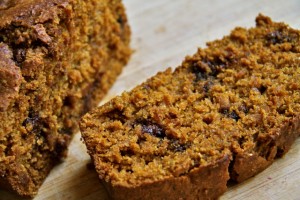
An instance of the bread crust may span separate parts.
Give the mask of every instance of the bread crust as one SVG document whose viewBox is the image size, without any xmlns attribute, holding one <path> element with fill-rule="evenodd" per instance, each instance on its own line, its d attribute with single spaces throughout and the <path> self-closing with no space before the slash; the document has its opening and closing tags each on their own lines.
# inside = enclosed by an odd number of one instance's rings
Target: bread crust
<svg viewBox="0 0 300 200">
<path fill-rule="evenodd" d="M 21 71 L 15 64 L 12 59 L 13 55 L 11 51 L 9 50 L 8 46 L 2 43 L 0 43 L 0 94 L 0 110 L 2 111 L 6 110 L 10 103 L 12 101 L 17 97 L 21 83 L 22 79 Z"/>
<path fill-rule="evenodd" d="M 228 169 L 230 161 L 230 156 L 225 156 L 214 163 L 209 165 L 196 168 L 191 171 L 187 174 L 176 177 L 172 177 L 168 178 L 158 181 L 146 183 L 142 184 L 144 185 L 137 186 L 133 188 L 120 185 L 112 185 L 109 183 L 103 182 L 109 194 L 112 199 L 124 200 L 131 199 L 135 200 L 142 199 L 152 200 L 159 199 L 192 199 L 211 200 L 216 199 L 227 190 L 226 186 L 229 176 Z"/>
<path fill-rule="evenodd" d="M 253 153 L 237 152 L 234 154 L 235 156 L 232 162 L 232 168 L 230 169 L 231 179 L 237 182 L 242 182 L 254 176 L 259 173 L 265 169 L 274 162 L 276 158 L 279 158 L 286 154 L 291 147 L 294 141 L 299 137 L 300 129 L 300 117 L 296 117 L 283 124 L 285 125 L 266 138 L 258 138 L 258 140 L 263 140 L 265 146 L 266 152 L 264 152 L 262 156 L 257 153 Z"/>
</svg>

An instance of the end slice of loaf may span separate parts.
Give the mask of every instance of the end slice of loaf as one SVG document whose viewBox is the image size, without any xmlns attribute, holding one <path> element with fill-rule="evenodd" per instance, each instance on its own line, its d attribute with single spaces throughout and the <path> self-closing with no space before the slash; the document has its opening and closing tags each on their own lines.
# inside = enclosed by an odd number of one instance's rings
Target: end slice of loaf
<svg viewBox="0 0 300 200">
<path fill-rule="evenodd" d="M 196 54 L 186 57 L 182 64 L 173 71 L 169 69 L 154 76 L 129 92 L 125 92 L 104 105 L 85 115 L 80 124 L 83 138 L 96 169 L 113 199 L 217 199 L 226 189 L 226 183 L 230 179 L 240 182 L 255 175 L 269 166 L 275 159 L 284 155 L 300 133 L 300 62 L 299 58 L 300 54 L 299 32 L 282 23 L 276 23 L 266 16 L 260 15 L 256 19 L 256 27 L 248 29 L 238 27 L 222 39 L 208 43 L 206 48 L 198 50 Z"/>
<path fill-rule="evenodd" d="M 49 172 L 56 163 L 60 162 L 61 157 L 65 156 L 67 148 L 73 133 L 78 130 L 77 122 L 80 117 L 98 103 L 111 86 L 130 56 L 129 41 L 130 32 L 124 8 L 120 0 L 24 0 L 20 1 L 12 0 L 0 1 L 0 144 L 0 187 L 12 190 L 25 197 L 33 197 Z"/>
</svg>

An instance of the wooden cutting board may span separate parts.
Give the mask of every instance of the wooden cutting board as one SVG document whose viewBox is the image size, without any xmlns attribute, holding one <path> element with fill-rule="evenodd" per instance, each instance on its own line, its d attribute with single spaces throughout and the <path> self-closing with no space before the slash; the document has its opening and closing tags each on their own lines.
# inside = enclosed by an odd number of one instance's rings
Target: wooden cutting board
<svg viewBox="0 0 300 200">
<path fill-rule="evenodd" d="M 241 0 L 207 0 L 124 0 L 132 30 L 132 47 L 135 51 L 130 62 L 106 97 L 101 103 L 105 102 L 125 90 L 130 89 L 156 73 L 165 69 L 170 66 L 175 67 L 179 65 L 186 55 L 190 55 L 196 52 L 197 47 L 205 47 L 205 42 L 220 38 L 228 34 L 235 26 L 250 27 L 255 25 L 254 20 L 258 13 L 262 13 L 271 17 L 276 21 L 283 21 L 300 30 L 300 0 L 253 0 L 249 1 Z M 96 173 L 92 170 L 88 169 L 87 165 L 90 161 L 85 148 L 80 139 L 79 132 L 72 141 L 67 159 L 62 163 L 54 168 L 34 200 L 50 199 L 77 200 L 108 200 L 105 190 L 99 182 Z M 267 200 L 300 200 L 300 137 L 293 146 L 289 153 L 281 159 L 277 160 L 272 166 L 260 174 L 241 184 L 229 187 L 228 191 L 222 196 L 221 200 L 233 199 L 254 200 L 262 199 Z M 10 200 L 19 198 L 0 190 L 0 200 Z"/>
</svg>

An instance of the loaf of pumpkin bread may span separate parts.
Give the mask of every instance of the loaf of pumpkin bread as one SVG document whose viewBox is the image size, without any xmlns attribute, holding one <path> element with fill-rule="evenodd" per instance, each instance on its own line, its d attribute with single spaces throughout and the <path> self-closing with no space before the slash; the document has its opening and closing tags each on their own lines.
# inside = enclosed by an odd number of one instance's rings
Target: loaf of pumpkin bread
<svg viewBox="0 0 300 200">
<path fill-rule="evenodd" d="M 300 132 L 300 44 L 299 40 L 300 32 L 291 28 L 283 23 L 276 23 L 266 16 L 260 15 L 256 19 L 256 27 L 248 29 L 238 27 L 222 39 L 208 43 L 206 48 L 200 49 L 192 56 L 186 57 L 182 64 L 173 71 L 169 69 L 159 73 L 140 85 L 87 114 L 83 117 L 80 123 L 83 138 L 100 178 L 104 183 L 112 199 L 216 199 L 226 191 L 228 179 L 241 182 L 257 174 L 269 166 L 275 159 L 284 155 L 298 136 Z"/>
<path fill-rule="evenodd" d="M 120 0 L 19 0 L 5 0 L 0 2 L 0 138 L 0 187 L 12 190 L 25 197 L 33 197 L 53 166 L 61 160 L 66 154 L 67 147 L 74 132 L 78 130 L 77 122 L 80 117 L 98 103 L 111 86 L 130 56 L 129 41 L 130 32 L 124 8 Z"/>
</svg>

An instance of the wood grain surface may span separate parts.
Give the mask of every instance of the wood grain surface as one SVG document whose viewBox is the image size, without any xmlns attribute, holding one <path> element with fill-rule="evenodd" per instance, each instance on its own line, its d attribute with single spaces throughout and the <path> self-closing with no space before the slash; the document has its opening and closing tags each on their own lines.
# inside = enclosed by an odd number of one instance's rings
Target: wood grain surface
<svg viewBox="0 0 300 200">
<path fill-rule="evenodd" d="M 135 51 L 130 62 L 109 93 L 101 103 L 105 102 L 124 91 L 130 89 L 158 72 L 170 67 L 176 67 L 181 63 L 186 55 L 190 55 L 196 52 L 197 47 L 205 47 L 205 42 L 220 38 L 228 34 L 235 26 L 249 27 L 254 26 L 255 17 L 260 13 L 270 16 L 275 21 L 284 21 L 292 27 L 300 29 L 300 0 L 253 0 L 249 1 L 241 0 L 211 0 L 207 1 L 201 0 L 124 0 L 132 30 L 132 47 Z M 85 148 L 80 139 L 79 133 L 74 137 L 69 150 L 69 154 L 65 161 L 54 168 L 40 189 L 38 194 L 34 200 L 50 199 L 79 200 L 108 200 L 107 195 L 103 187 L 99 182 L 96 173 L 87 167 L 90 160 Z M 254 200 L 262 199 L 267 200 L 300 200 L 300 139 L 298 139 L 292 147 L 289 153 L 282 158 L 277 160 L 271 167 L 254 177 L 239 185 L 230 186 L 227 192 L 222 196 L 221 200 L 235 199 Z M 0 190 L 0 200 L 20 199 L 16 196 Z"/>
</svg>

